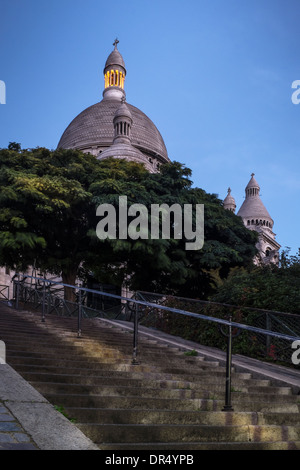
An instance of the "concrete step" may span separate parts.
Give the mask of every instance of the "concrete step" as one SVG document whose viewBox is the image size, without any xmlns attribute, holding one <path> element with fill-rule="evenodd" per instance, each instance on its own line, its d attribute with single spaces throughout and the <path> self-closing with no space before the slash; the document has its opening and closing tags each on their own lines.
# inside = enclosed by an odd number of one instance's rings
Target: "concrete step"
<svg viewBox="0 0 300 470">
<path fill-rule="evenodd" d="M 179 442 L 159 443 L 155 442 L 141 443 L 125 443 L 121 442 L 112 444 L 106 443 L 101 443 L 101 450 L 105 451 L 123 451 L 130 452 L 134 451 L 138 454 L 142 451 L 147 451 L 151 453 L 151 451 L 161 452 L 164 451 L 171 451 L 175 450 L 179 452 L 190 451 L 199 451 L 203 450 L 210 451 L 259 451 L 266 450 L 275 451 L 300 450 L 300 441 L 293 441 L 289 442 L 285 441 L 267 442 L 200 442 Z M 153 466 L 158 463 L 153 456 L 152 461 Z"/>
<path fill-rule="evenodd" d="M 91 440 L 98 444 L 109 442 L 139 443 L 158 442 L 219 442 L 263 442 L 300 441 L 300 426 L 259 425 L 165 425 L 140 424 L 138 425 L 125 424 L 125 425 L 118 424 L 78 423 L 76 424 Z"/>
<path fill-rule="evenodd" d="M 110 369 L 109 374 L 111 376 L 122 376 L 127 377 L 130 372 L 130 377 L 139 378 L 149 378 L 155 380 L 162 380 L 166 379 L 171 380 L 187 380 L 192 385 L 195 383 L 202 382 L 210 379 L 213 377 L 216 381 L 220 381 L 221 383 L 225 383 L 225 371 L 216 370 L 212 376 L 211 372 L 207 370 L 202 371 L 198 374 L 193 376 L 176 374 L 168 374 L 164 373 L 163 375 L 154 367 L 147 366 L 146 369 L 141 365 L 136 365 L 126 372 L 119 371 Z M 107 368 L 102 368 L 100 362 L 97 367 L 89 368 L 90 363 L 83 369 L 79 367 L 72 367 L 74 368 L 60 366 L 57 371 L 55 364 L 50 365 L 30 364 L 19 364 L 17 369 L 23 372 L 48 373 L 57 373 L 58 370 L 62 375 L 67 374 L 84 376 L 87 375 L 108 376 Z M 232 376 L 235 383 L 242 383 L 251 381 L 251 374 L 247 373 L 233 373 Z"/>
<path fill-rule="evenodd" d="M 268 424 L 283 425 L 287 422 L 294 425 L 299 425 L 299 417 L 297 413 L 273 413 L 247 412 L 234 412 L 214 411 L 216 412 L 193 410 L 170 410 L 156 409 L 152 410 L 144 409 L 139 410 L 125 409 L 126 408 L 118 409 L 73 407 L 69 407 L 64 409 L 70 417 L 76 419 L 77 422 L 86 423 L 119 424 L 173 424 L 229 425 L 264 425 Z"/>
<path fill-rule="evenodd" d="M 224 391 L 224 377 L 214 377 L 210 375 L 203 380 L 192 383 L 188 380 L 180 379 L 175 376 L 167 376 L 163 378 L 157 374 L 153 377 L 148 377 L 144 374 L 132 374 L 126 373 L 122 378 L 120 375 L 112 377 L 110 373 L 106 375 L 97 373 L 92 370 L 84 376 L 80 374 L 64 373 L 58 373 L 62 370 L 60 368 L 57 373 L 37 372 L 23 372 L 22 374 L 25 379 L 32 382 L 39 380 L 43 382 L 66 383 L 74 384 L 79 383 L 83 385 L 111 385 L 115 384 L 117 379 L 119 385 L 141 387 L 148 387 L 153 388 L 155 387 L 166 388 L 170 387 L 175 388 L 189 388 L 193 390 L 202 390 L 208 388 L 208 384 L 215 388 L 217 386 Z M 252 391 L 261 390 L 268 391 L 275 390 L 270 385 L 270 380 L 259 380 L 251 379 L 242 380 L 234 379 L 234 385 L 240 387 L 241 391 L 246 391 L 244 389 Z M 290 387 L 283 388 L 277 387 L 280 393 L 292 394 Z M 84 371 L 87 372 L 86 368 Z"/>
<path fill-rule="evenodd" d="M 97 408 L 129 409 L 136 410 L 140 409 L 157 410 L 177 410 L 200 411 L 221 411 L 224 406 L 224 399 L 192 399 L 186 398 L 182 399 L 170 398 L 161 398 L 130 396 L 109 396 L 82 394 L 50 393 L 48 392 L 43 394 L 50 402 L 56 405 L 62 405 L 65 407 L 81 407 L 86 408 L 90 407 Z M 236 402 L 233 407 L 234 411 L 241 412 L 247 411 L 250 412 L 260 412 L 295 413 L 299 413 L 297 402 L 284 402 L 253 401 L 251 400 L 247 402 Z"/>
<path fill-rule="evenodd" d="M 30 384 L 42 393 L 48 392 L 55 393 L 77 394 L 87 393 L 96 395 L 123 396 L 139 396 L 163 398 L 167 397 L 174 398 L 210 398 L 221 399 L 224 395 L 224 386 L 209 384 L 203 384 L 201 388 L 191 389 L 188 383 L 177 383 L 169 384 L 165 383 L 165 387 L 157 386 L 157 383 L 152 383 L 153 389 L 149 386 L 144 387 L 133 384 L 122 385 L 117 381 L 113 380 L 111 384 L 105 384 L 100 382 L 90 384 L 75 383 L 63 383 L 61 382 L 55 383 L 51 381 L 47 382 L 35 381 Z M 278 394 L 270 387 L 266 388 L 252 387 L 256 391 L 248 390 L 244 392 L 232 392 L 232 403 L 253 401 L 266 401 L 269 399 L 278 402 L 297 402 L 297 397 L 291 394 Z"/>
</svg>

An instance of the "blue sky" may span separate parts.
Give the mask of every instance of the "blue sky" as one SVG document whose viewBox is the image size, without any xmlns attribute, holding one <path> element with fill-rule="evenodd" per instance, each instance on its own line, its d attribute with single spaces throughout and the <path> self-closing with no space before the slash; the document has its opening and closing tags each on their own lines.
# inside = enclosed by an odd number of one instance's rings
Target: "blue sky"
<svg viewBox="0 0 300 470">
<path fill-rule="evenodd" d="M 300 106 L 292 103 L 292 81 L 300 80 L 299 41 L 300 0 L 126 0 L 109 2 L 100 0 L 0 0 L 0 79 L 6 83 L 6 105 L 0 104 L 0 147 L 6 147 L 10 141 L 20 142 L 23 148 L 46 147 L 55 149 L 61 135 L 71 120 L 85 108 L 101 100 L 104 85 L 103 68 L 116 36 L 120 42 L 118 46 L 125 61 L 127 72 L 125 87 L 128 102 L 138 107 L 150 117 L 162 134 L 171 160 L 180 161 L 192 170 L 194 184 L 224 199 L 229 185 L 239 208 L 243 201 L 245 188 L 253 171 L 261 189 L 261 198 L 273 219 L 277 241 L 295 253 L 299 247 L 300 160 L 299 156 Z"/>
</svg>

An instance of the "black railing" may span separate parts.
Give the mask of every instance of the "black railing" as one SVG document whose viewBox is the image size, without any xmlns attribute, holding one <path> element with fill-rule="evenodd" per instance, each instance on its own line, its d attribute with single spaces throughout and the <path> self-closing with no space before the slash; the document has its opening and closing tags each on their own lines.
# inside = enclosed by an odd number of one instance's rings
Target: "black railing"
<svg viewBox="0 0 300 470">
<path fill-rule="evenodd" d="M 186 311 L 222 318 L 229 318 L 229 316 L 240 323 L 253 327 L 258 327 L 264 330 L 270 331 L 296 337 L 300 337 L 300 315 L 275 311 L 254 307 L 240 306 L 228 304 L 174 296 L 148 292 L 139 291 L 135 293 L 135 298 L 162 305 L 179 308 Z M 256 358 L 268 360 L 279 363 L 291 364 L 290 343 L 282 338 L 278 338 L 263 334 L 253 328 L 250 330 L 244 331 L 238 340 L 234 342 L 234 348 L 235 352 Z M 151 311 L 142 321 L 146 325 L 154 327 L 175 335 L 179 334 L 182 335 L 185 329 L 182 321 L 178 322 L 166 315 L 162 317 L 153 315 Z M 194 328 L 184 332 L 186 338 L 204 345 L 210 345 L 212 341 L 213 333 L 208 334 L 200 321 L 194 324 Z"/>
<path fill-rule="evenodd" d="M 162 316 L 165 312 L 172 315 L 180 315 L 186 318 L 191 318 L 216 324 L 223 335 L 227 338 L 226 359 L 226 374 L 224 411 L 232 411 L 231 396 L 232 339 L 243 331 L 249 332 L 290 342 L 300 341 L 300 335 L 292 331 L 292 334 L 286 334 L 281 332 L 233 321 L 231 315 L 226 318 L 220 318 L 173 307 L 167 304 L 165 296 L 160 296 L 156 294 L 140 293 L 133 298 L 129 298 L 80 286 L 75 286 L 52 280 L 19 274 L 13 281 L 14 285 L 14 305 L 16 310 L 25 305 L 41 310 L 41 322 L 45 321 L 48 315 L 55 313 L 59 315 L 77 316 L 77 336 L 82 337 L 82 322 L 85 317 L 98 317 L 114 319 L 124 319 L 133 322 L 133 337 L 132 364 L 139 364 L 138 349 L 138 338 L 140 321 L 151 312 Z M 87 304 L 88 294 L 92 294 L 93 297 L 97 296 L 101 299 L 108 299 L 115 303 L 113 316 L 111 314 L 112 308 L 110 303 L 108 307 L 98 310 Z M 57 296 L 55 292 L 61 292 L 58 286 L 71 289 L 76 300 L 74 301 L 65 300 L 61 295 Z M 197 301 L 186 299 L 192 303 Z M 30 280 L 30 284 L 26 283 Z"/>
<path fill-rule="evenodd" d="M 9 301 L 9 286 L 5 285 L 0 285 L 0 300 Z"/>
</svg>

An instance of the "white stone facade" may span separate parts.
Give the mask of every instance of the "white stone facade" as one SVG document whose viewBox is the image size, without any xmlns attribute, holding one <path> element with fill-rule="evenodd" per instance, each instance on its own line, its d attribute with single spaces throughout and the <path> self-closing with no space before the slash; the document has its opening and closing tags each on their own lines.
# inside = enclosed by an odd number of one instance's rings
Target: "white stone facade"
<svg viewBox="0 0 300 470">
<path fill-rule="evenodd" d="M 259 237 L 257 245 L 258 253 L 254 260 L 254 264 L 266 264 L 273 263 L 278 264 L 279 260 L 279 250 L 281 246 L 276 240 L 276 236 L 272 229 L 273 229 L 274 222 L 260 198 L 260 188 L 252 172 L 251 178 L 245 189 L 245 200 L 236 214 L 241 217 L 246 227 L 250 230 L 256 231 L 259 235 Z M 231 190 L 229 188 L 228 193 L 223 202 L 224 209 L 234 212 L 236 207 L 235 201 L 231 194 Z"/>
</svg>

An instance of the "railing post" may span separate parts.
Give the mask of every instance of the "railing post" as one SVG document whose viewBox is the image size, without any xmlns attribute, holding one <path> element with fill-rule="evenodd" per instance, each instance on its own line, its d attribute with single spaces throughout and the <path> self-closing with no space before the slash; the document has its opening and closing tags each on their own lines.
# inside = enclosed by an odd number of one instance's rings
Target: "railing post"
<svg viewBox="0 0 300 470">
<path fill-rule="evenodd" d="M 225 404 L 222 411 L 234 411 L 231 404 L 231 373 L 232 351 L 232 327 L 230 323 L 228 330 L 229 329 L 228 333 L 227 342 L 226 363 L 226 375 L 225 396 Z M 231 322 L 231 315 L 229 321 Z"/>
<path fill-rule="evenodd" d="M 80 338 L 81 336 L 81 328 L 82 310 L 82 300 L 81 289 L 79 289 L 78 300 L 78 328 L 77 337 Z"/>
<path fill-rule="evenodd" d="M 42 322 L 45 322 L 45 310 L 46 296 L 45 285 L 45 281 L 43 281 L 43 285 L 42 298 Z"/>
<path fill-rule="evenodd" d="M 135 306 L 134 315 L 134 325 L 133 344 L 133 355 L 132 364 L 135 365 L 139 364 L 139 362 L 137 358 L 138 352 L 138 305 L 136 302 Z"/>
<path fill-rule="evenodd" d="M 15 297 L 16 295 L 15 306 L 16 310 L 20 309 L 19 308 L 19 280 L 15 281 L 14 280 L 15 286 Z"/>
<path fill-rule="evenodd" d="M 266 335 L 266 356 L 268 356 L 270 349 L 271 341 L 271 337 L 268 335 Z M 267 312 L 266 314 L 266 330 L 271 331 L 271 319 L 269 314 Z"/>
</svg>

